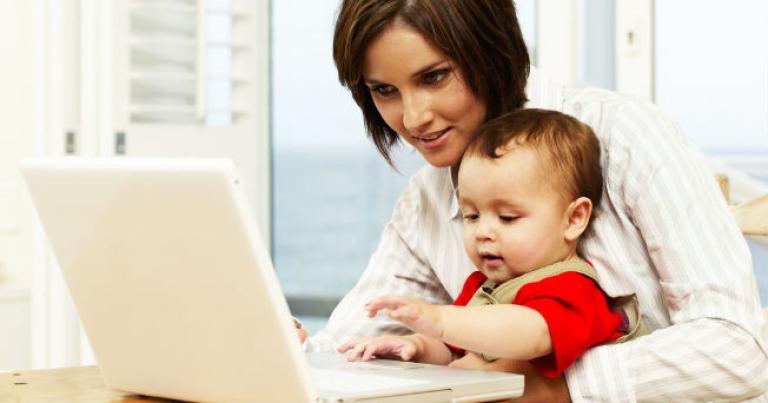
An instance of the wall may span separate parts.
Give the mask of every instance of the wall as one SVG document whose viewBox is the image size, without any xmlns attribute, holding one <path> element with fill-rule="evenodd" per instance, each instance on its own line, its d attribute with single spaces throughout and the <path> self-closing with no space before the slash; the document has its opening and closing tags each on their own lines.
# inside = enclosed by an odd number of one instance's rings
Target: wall
<svg viewBox="0 0 768 403">
<path fill-rule="evenodd" d="M 33 154 L 40 121 L 36 119 L 38 84 L 35 80 L 37 70 L 42 68 L 34 62 L 36 57 L 35 16 L 37 2 L 2 0 L 0 4 L 0 86 L 0 110 L 2 114 L 0 121 L 0 369 L 23 368 L 30 366 L 30 287 L 34 262 L 35 228 L 33 211 L 22 182 L 18 168 L 18 158 Z"/>
<path fill-rule="evenodd" d="M 3 94 L 0 98 L 0 109 L 2 116 L 0 125 L 0 283 L 29 284 L 32 260 L 31 240 L 32 232 L 29 224 L 32 217 L 28 198 L 26 196 L 18 169 L 18 158 L 32 154 L 36 128 L 35 119 L 35 106 L 34 57 L 33 18 L 34 2 L 28 1 L 20 2 L 4 0 L 0 2 L 0 85 Z"/>
</svg>

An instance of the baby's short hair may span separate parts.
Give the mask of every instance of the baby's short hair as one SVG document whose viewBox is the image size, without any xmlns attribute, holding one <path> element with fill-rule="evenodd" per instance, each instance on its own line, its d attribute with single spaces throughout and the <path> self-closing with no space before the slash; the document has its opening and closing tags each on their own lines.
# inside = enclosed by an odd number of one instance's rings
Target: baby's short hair
<svg viewBox="0 0 768 403">
<path fill-rule="evenodd" d="M 542 172 L 554 189 L 563 188 L 562 196 L 568 200 L 572 200 L 582 196 L 590 199 L 593 205 L 593 211 L 599 204 L 602 195 L 603 181 L 600 159 L 600 145 L 590 126 L 561 112 L 538 109 L 521 109 L 500 116 L 485 123 L 478 128 L 475 136 L 468 146 L 464 157 L 477 155 L 484 157 L 494 159 L 505 155 L 504 149 L 511 146 L 533 146 L 542 156 Z M 560 183 L 550 182 L 554 179 Z"/>
</svg>

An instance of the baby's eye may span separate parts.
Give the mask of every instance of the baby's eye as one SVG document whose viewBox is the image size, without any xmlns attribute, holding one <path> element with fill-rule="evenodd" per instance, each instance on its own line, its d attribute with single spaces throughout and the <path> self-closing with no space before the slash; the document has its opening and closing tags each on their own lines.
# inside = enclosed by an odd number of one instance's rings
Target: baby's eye
<svg viewBox="0 0 768 403">
<path fill-rule="evenodd" d="M 509 215 L 500 215 L 499 218 L 503 223 L 509 223 L 513 222 L 519 218 L 519 216 Z"/>
<path fill-rule="evenodd" d="M 438 83 L 444 79 L 450 71 L 447 67 L 443 69 L 439 69 L 435 70 L 429 72 L 424 75 L 423 80 L 426 84 L 434 84 Z"/>
<path fill-rule="evenodd" d="M 466 213 L 468 214 L 463 214 L 463 220 L 467 222 L 472 222 L 478 219 L 478 214 L 474 213 Z"/>
</svg>

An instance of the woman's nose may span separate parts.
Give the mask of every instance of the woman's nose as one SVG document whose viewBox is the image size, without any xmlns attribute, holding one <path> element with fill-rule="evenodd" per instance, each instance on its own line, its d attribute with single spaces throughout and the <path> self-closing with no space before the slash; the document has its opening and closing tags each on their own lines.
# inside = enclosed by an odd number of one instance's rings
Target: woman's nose
<svg viewBox="0 0 768 403">
<path fill-rule="evenodd" d="M 434 118 L 434 114 L 432 110 L 431 100 L 429 96 L 424 94 L 413 94 L 404 95 L 403 104 L 403 123 L 405 128 L 412 134 L 424 134 L 428 130 L 431 123 Z"/>
</svg>

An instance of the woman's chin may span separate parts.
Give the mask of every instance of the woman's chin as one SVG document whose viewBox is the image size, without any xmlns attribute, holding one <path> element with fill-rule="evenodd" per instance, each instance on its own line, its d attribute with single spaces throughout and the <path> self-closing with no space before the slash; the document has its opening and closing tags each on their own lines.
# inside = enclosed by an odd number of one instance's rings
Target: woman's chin
<svg viewBox="0 0 768 403">
<path fill-rule="evenodd" d="M 460 154 L 457 156 L 446 153 L 441 153 L 437 154 L 427 153 L 421 152 L 422 157 L 431 165 L 437 168 L 442 168 L 449 167 L 453 166 L 457 164 L 461 158 Z"/>
</svg>

